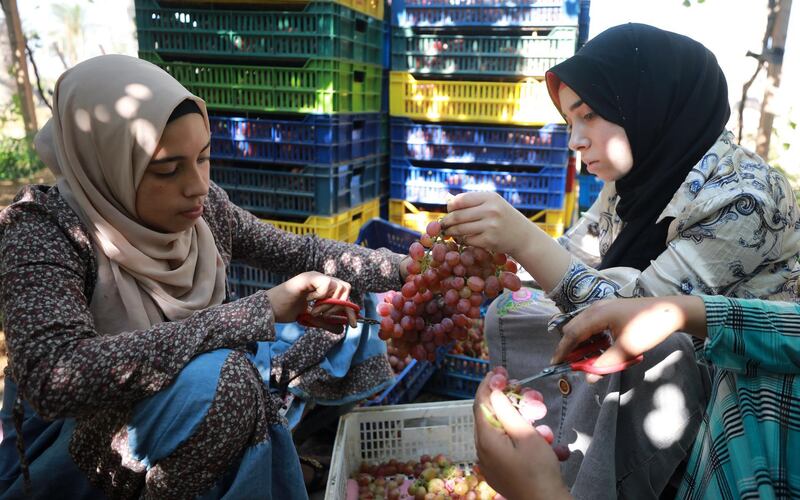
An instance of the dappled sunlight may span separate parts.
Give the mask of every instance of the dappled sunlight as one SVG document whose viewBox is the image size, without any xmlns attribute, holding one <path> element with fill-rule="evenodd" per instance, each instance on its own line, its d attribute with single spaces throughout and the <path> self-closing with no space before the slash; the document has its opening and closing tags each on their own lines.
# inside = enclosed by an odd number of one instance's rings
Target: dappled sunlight
<svg viewBox="0 0 800 500">
<path fill-rule="evenodd" d="M 131 133 L 136 140 L 138 144 L 142 149 L 150 154 L 154 153 L 156 149 L 160 135 L 153 123 L 148 120 L 139 118 L 132 121 L 130 124 Z"/>
<path fill-rule="evenodd" d="M 668 355 L 659 363 L 646 371 L 644 375 L 644 380 L 648 382 L 655 382 L 659 380 L 669 380 L 674 376 L 677 369 L 677 365 L 684 359 L 684 352 L 677 350 Z"/>
<path fill-rule="evenodd" d="M 131 96 L 137 99 L 142 100 L 149 100 L 153 98 L 153 94 L 150 88 L 142 84 L 136 83 L 131 83 L 133 84 L 128 84 L 125 88 L 126 93 Z"/>
<path fill-rule="evenodd" d="M 590 435 L 583 433 L 573 429 L 576 435 L 576 437 L 572 442 L 568 443 L 568 447 L 571 452 L 581 452 L 585 456 L 588 449 L 591 443 L 592 439 Z"/>
<path fill-rule="evenodd" d="M 686 406 L 685 396 L 676 384 L 667 384 L 658 388 L 653 395 L 653 409 L 646 417 L 643 424 L 645 433 L 653 445 L 661 449 L 665 449 L 679 442 L 683 436 L 689 423 L 689 412 Z"/>
<path fill-rule="evenodd" d="M 94 114 L 96 119 L 102 123 L 106 124 L 110 122 L 111 118 L 111 114 L 106 106 L 102 104 L 97 104 L 94 109 Z"/>
<path fill-rule="evenodd" d="M 121 117 L 130 119 L 135 116 L 138 111 L 140 107 L 140 102 L 136 98 L 126 95 L 118 99 L 115 104 L 115 109 Z"/>
<path fill-rule="evenodd" d="M 86 110 L 82 109 L 75 110 L 74 119 L 75 123 L 80 130 L 87 133 L 91 131 L 91 116 Z"/>
</svg>

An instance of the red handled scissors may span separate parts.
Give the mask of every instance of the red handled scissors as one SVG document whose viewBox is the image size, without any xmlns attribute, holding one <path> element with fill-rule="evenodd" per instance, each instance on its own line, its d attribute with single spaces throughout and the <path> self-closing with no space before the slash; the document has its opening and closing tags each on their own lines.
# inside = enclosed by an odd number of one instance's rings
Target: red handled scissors
<svg viewBox="0 0 800 500">
<path fill-rule="evenodd" d="M 345 314 L 326 314 L 318 316 L 312 315 L 307 311 L 300 314 L 296 320 L 300 325 L 308 327 L 315 327 L 320 326 L 312 320 L 321 321 L 338 325 L 345 325 L 349 324 L 349 317 Z M 330 298 L 315 301 L 314 307 L 325 304 L 330 305 L 339 306 L 351 309 L 356 313 L 356 321 L 369 325 L 379 325 L 380 321 L 373 319 L 360 316 L 361 308 L 356 304 L 350 301 Z"/>
<path fill-rule="evenodd" d="M 566 358 L 564 362 L 548 366 L 538 373 L 519 381 L 521 385 L 537 379 L 570 371 L 579 371 L 599 375 L 606 375 L 622 371 L 643 361 L 643 354 L 632 359 L 613 365 L 598 367 L 593 366 L 597 360 L 611 345 L 610 335 L 603 333 L 594 336 L 577 346 Z"/>
</svg>

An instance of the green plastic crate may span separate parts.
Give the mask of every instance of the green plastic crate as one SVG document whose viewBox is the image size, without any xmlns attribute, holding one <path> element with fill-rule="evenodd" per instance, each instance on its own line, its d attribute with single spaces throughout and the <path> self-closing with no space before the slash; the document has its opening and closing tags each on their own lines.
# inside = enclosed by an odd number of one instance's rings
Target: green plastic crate
<svg viewBox="0 0 800 500">
<path fill-rule="evenodd" d="M 489 35 L 433 33 L 421 34 L 411 29 L 394 27 L 391 48 L 393 69 L 418 74 L 531 76 L 543 76 L 549 68 L 574 54 L 577 37 L 577 29 L 573 27 L 560 27 L 553 29 L 541 29 L 525 35 Z"/>
<path fill-rule="evenodd" d="M 165 61 L 155 53 L 140 52 L 139 57 L 157 65 L 173 76 L 191 92 L 204 99 L 211 110 L 269 112 L 314 113 L 356 113 L 381 111 L 381 67 L 338 60 L 310 59 L 301 67 L 208 64 L 195 62 Z"/>
<path fill-rule="evenodd" d="M 331 58 L 378 64 L 382 63 L 383 25 L 381 21 L 338 4 L 327 2 L 311 2 L 301 10 L 287 11 L 285 6 L 262 6 L 258 9 L 240 10 L 215 7 L 196 7 L 188 8 L 167 4 L 159 0 L 135 0 L 139 51 L 154 52 L 172 60 L 190 57 L 194 60 L 224 57 L 226 61 L 241 60 Z"/>
</svg>

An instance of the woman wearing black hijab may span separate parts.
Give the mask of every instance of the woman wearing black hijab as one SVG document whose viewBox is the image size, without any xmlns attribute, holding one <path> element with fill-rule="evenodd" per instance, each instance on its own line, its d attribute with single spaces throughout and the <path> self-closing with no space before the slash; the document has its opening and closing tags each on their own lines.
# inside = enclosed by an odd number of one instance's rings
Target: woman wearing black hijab
<svg viewBox="0 0 800 500">
<path fill-rule="evenodd" d="M 571 127 L 569 147 L 579 153 L 588 170 L 606 182 L 598 200 L 565 236 L 555 241 L 495 193 L 466 193 L 451 199 L 444 222 L 447 234 L 462 237 L 467 243 L 512 255 L 548 295 L 530 289 L 499 297 L 490 307 L 485 324 L 492 365 L 506 365 L 512 378 L 523 378 L 547 365 L 559 336 L 545 333 L 543 325 L 554 312 L 572 313 L 602 299 L 616 296 L 719 295 L 746 298 L 785 298 L 800 248 L 800 221 L 794 196 L 786 179 L 757 156 L 736 144 L 725 126 L 730 114 L 725 78 L 712 53 L 693 39 L 646 25 L 628 24 L 608 29 L 586 44 L 577 54 L 547 72 L 547 85 L 552 99 Z M 692 443 L 709 396 L 706 367 L 697 365 L 691 340 L 685 334 L 677 334 L 649 353 L 641 364 L 589 386 L 580 374 L 542 380 L 533 386 L 544 394 L 549 412 L 544 422 L 555 429 L 556 442 L 574 451 L 560 470 L 575 496 L 648 498 L 660 495 Z"/>
</svg>

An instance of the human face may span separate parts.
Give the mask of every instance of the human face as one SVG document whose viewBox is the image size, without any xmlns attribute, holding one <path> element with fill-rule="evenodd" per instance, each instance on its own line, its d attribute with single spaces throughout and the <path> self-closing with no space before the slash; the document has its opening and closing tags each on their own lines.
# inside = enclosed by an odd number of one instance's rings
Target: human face
<svg viewBox="0 0 800 500">
<path fill-rule="evenodd" d="M 569 149 L 581 153 L 581 161 L 586 164 L 588 171 L 604 181 L 615 181 L 625 176 L 633 168 L 633 160 L 631 148 L 624 128 L 604 119 L 597 114 L 569 87 L 563 86 L 558 93 L 561 110 L 570 128 Z"/>
<path fill-rule="evenodd" d="M 166 126 L 151 160 L 141 180 L 136 193 L 136 209 L 140 222 L 153 230 L 165 233 L 178 233 L 192 227 L 203 214 L 203 204 L 209 189 L 210 161 L 210 137 L 205 125 L 204 117 L 197 113 L 189 113 L 173 121 Z"/>
</svg>

